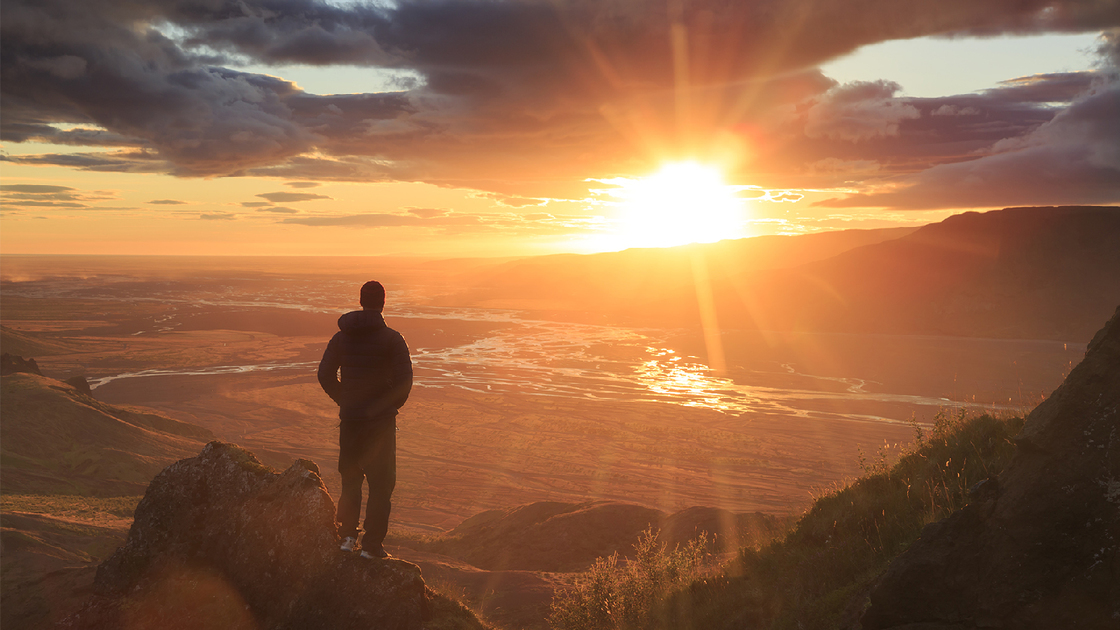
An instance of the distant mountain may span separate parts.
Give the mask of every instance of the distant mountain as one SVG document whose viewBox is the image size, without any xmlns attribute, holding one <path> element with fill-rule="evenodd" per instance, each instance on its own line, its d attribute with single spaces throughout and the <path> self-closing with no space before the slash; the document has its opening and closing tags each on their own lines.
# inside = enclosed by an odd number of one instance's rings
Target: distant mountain
<svg viewBox="0 0 1120 630">
<path fill-rule="evenodd" d="M 34 374 L 20 373 L 2 377 L 0 397 L 0 474 L 4 494 L 66 494 L 100 496 L 142 495 L 153 476 L 173 461 L 193 455 L 213 436 L 209 430 L 139 409 L 106 404 L 81 393 L 72 385 Z"/>
<path fill-rule="evenodd" d="M 703 260 L 709 269 L 732 270 L 738 275 L 794 266 L 824 259 L 855 248 L 899 238 L 913 232 L 918 228 L 890 228 L 869 230 L 848 230 L 796 236 L 765 236 L 667 248 L 645 248 L 590 255 L 563 254 L 519 259 L 501 264 L 458 271 L 468 290 L 441 298 L 442 303 L 482 307 L 558 311 L 577 316 L 582 311 L 586 318 L 597 321 L 604 317 L 645 320 L 661 318 L 661 313 L 642 312 L 642 308 L 682 294 L 694 300 L 694 261 Z"/>
<path fill-rule="evenodd" d="M 747 322 L 776 329 L 854 332 L 909 333 L 1006 338 L 1035 338 L 1088 341 L 1120 300 L 1120 207 L 1056 207 L 1052 208 L 1015 208 L 985 213 L 965 213 L 925 227 L 906 237 L 849 251 L 831 259 L 780 272 L 746 285 L 745 292 L 757 309 Z"/>
<path fill-rule="evenodd" d="M 736 241 L 661 250 L 640 250 L 581 257 L 551 256 L 506 263 L 476 275 L 467 291 L 444 300 L 483 306 L 535 309 L 587 321 L 644 325 L 699 326 L 702 302 L 710 305 L 721 328 L 819 332 L 864 332 L 1087 341 L 1120 300 L 1120 207 L 1042 207 L 966 213 L 911 231 L 856 231 Z"/>
</svg>

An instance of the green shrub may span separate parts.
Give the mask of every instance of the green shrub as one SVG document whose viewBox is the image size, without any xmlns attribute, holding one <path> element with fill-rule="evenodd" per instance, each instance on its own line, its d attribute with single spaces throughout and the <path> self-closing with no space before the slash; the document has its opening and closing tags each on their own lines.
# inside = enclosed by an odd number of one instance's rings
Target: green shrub
<svg viewBox="0 0 1120 630">
<path fill-rule="evenodd" d="M 601 558 L 570 588 L 560 591 L 554 600 L 549 621 L 552 627 L 561 630 L 624 630 L 650 627 L 671 592 L 692 582 L 710 570 L 712 560 L 707 551 L 708 538 L 705 533 L 682 548 L 678 546 L 671 550 L 658 541 L 658 533 L 649 528 L 640 536 L 632 559 L 620 559 L 617 552 L 606 558 Z"/>
</svg>

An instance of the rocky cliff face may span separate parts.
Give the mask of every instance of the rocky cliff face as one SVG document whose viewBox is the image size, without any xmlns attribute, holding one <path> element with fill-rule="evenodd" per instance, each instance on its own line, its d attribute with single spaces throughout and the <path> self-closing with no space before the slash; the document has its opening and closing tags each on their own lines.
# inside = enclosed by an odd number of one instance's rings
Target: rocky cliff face
<svg viewBox="0 0 1120 630">
<path fill-rule="evenodd" d="M 126 543 L 98 568 L 94 595 L 82 610 L 64 622 L 63 628 L 197 627 L 232 628 L 366 628 L 405 629 L 421 628 L 428 595 L 418 566 L 398 560 L 367 560 L 339 551 L 334 518 L 335 507 L 314 463 L 301 459 L 279 475 L 237 446 L 214 441 L 208 444 L 198 456 L 172 464 L 154 479 L 138 508 Z"/>
<path fill-rule="evenodd" d="M 972 503 L 946 520 L 929 525 L 916 543 L 893 563 L 871 596 L 871 605 L 862 620 L 863 629 L 914 628 L 937 630 L 984 628 L 1039 629 L 1120 628 L 1120 347 L 1120 314 L 1120 309 L 1090 343 L 1085 358 L 1054 393 L 1029 415 L 1017 443 L 1020 449 L 1004 474 L 975 488 Z"/>
</svg>

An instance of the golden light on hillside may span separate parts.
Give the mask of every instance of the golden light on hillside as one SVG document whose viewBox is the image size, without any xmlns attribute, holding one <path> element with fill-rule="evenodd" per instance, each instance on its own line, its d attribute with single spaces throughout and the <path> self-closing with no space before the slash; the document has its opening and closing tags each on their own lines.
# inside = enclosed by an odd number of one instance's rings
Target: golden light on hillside
<svg viewBox="0 0 1120 630">
<path fill-rule="evenodd" d="M 743 236 L 744 201 L 736 196 L 737 188 L 726 184 L 718 168 L 691 161 L 667 163 L 655 174 L 639 179 L 615 179 L 608 182 L 620 186 L 609 193 L 618 199 L 619 240 L 624 247 L 668 247 L 690 243 L 715 241 Z"/>
</svg>

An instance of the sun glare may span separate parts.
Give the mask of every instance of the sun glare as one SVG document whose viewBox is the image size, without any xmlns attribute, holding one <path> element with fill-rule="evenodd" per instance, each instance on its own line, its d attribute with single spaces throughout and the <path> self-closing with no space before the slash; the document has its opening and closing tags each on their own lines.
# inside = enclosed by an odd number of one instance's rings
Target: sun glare
<svg viewBox="0 0 1120 630">
<path fill-rule="evenodd" d="M 611 193 L 619 200 L 620 239 L 629 247 L 666 247 L 698 242 L 710 242 L 742 236 L 743 214 L 743 200 L 736 196 L 736 187 L 725 184 L 719 169 L 694 162 L 678 162 L 668 164 L 651 176 L 635 180 L 613 180 L 621 187 Z"/>
</svg>

